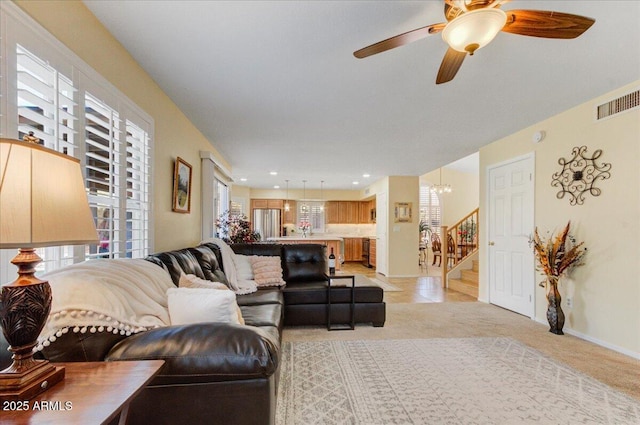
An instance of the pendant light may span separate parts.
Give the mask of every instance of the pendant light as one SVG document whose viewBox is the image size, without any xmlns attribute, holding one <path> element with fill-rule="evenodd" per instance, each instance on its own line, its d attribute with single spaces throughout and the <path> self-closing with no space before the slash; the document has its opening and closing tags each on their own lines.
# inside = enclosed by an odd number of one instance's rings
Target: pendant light
<svg viewBox="0 0 640 425">
<path fill-rule="evenodd" d="M 451 193 L 452 189 L 450 185 L 448 184 L 442 184 L 442 166 L 439 170 L 439 184 L 435 185 L 433 185 L 432 189 L 438 193 L 440 194 L 445 193 Z"/>
<path fill-rule="evenodd" d="M 284 206 L 284 210 L 287 212 L 291 211 L 290 210 L 290 205 L 288 201 L 288 188 L 289 180 L 285 180 L 286 182 L 286 197 Z"/>
<path fill-rule="evenodd" d="M 306 201 L 306 180 L 303 180 L 303 197 L 302 202 L 300 208 L 300 212 L 305 214 L 308 213 L 309 209 L 309 208 L 305 201 Z"/>
<path fill-rule="evenodd" d="M 321 200 L 320 211 L 324 211 L 324 207 L 323 190 L 323 185 L 324 181 L 321 181 Z"/>
</svg>

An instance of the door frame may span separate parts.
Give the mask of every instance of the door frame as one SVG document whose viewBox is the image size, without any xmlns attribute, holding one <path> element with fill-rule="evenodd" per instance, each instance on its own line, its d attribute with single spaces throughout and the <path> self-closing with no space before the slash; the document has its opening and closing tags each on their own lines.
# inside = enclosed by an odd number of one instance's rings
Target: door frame
<svg viewBox="0 0 640 425">
<path fill-rule="evenodd" d="M 535 194 L 536 190 L 536 176 L 535 172 L 536 164 L 536 159 L 535 150 L 531 152 L 513 157 L 493 164 L 487 165 L 485 171 L 485 208 L 486 212 L 484 220 L 485 237 L 486 245 L 486 252 L 485 256 L 486 260 L 487 293 L 487 303 L 492 304 L 491 299 L 492 295 L 491 291 L 490 256 L 489 249 L 491 220 L 490 213 L 490 172 L 495 169 L 523 160 L 530 159 L 532 164 L 531 170 L 532 191 L 531 195 L 533 212 L 533 220 L 531 233 L 535 227 L 536 216 L 535 212 L 536 202 Z M 536 293 L 535 256 L 532 252 L 533 269 L 532 284 L 533 286 L 531 294 L 532 299 L 530 315 L 528 315 L 532 320 L 536 320 Z"/>
</svg>

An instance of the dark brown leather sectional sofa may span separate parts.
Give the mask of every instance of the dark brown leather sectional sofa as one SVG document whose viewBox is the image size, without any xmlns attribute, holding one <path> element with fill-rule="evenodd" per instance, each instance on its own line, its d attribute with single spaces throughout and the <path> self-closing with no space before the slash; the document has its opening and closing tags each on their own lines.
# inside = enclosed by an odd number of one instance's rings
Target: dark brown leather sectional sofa
<svg viewBox="0 0 640 425">
<path fill-rule="evenodd" d="M 50 361 L 105 361 L 161 359 L 166 362 L 160 372 L 131 404 L 128 424 L 273 424 L 275 420 L 276 394 L 283 325 L 326 325 L 327 282 L 324 274 L 327 269 L 324 246 L 313 244 L 240 244 L 231 246 L 237 254 L 281 256 L 285 289 L 271 288 L 236 297 L 247 326 L 224 323 L 204 323 L 163 327 L 128 336 L 106 333 L 67 333 L 41 352 Z M 177 286 L 181 273 L 192 274 L 213 281 L 226 281 L 218 246 L 205 244 L 197 247 L 151 255 L 146 259 L 166 269 Z M 382 290 L 377 287 L 357 287 L 356 292 L 356 322 L 383 326 L 385 319 L 385 307 Z M 350 299 L 345 288 L 332 288 L 332 322 L 346 322 Z M 10 364 L 4 339 L 0 336 L 0 369 Z"/>
</svg>

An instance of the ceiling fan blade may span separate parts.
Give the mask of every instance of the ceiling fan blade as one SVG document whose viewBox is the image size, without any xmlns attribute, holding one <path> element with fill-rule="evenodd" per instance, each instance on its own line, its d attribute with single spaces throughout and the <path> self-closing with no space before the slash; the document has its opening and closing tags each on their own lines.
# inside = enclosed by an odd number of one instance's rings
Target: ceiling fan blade
<svg viewBox="0 0 640 425">
<path fill-rule="evenodd" d="M 577 15 L 551 11 L 527 10 L 511 10 L 505 11 L 507 14 L 507 22 L 501 31 L 510 33 L 528 36 L 547 38 L 566 39 L 570 39 L 578 37 L 593 25 L 595 20 L 590 18 Z"/>
<path fill-rule="evenodd" d="M 441 64 L 436 80 L 436 84 L 440 84 L 445 83 L 450 81 L 454 78 L 462 64 L 467 54 L 466 52 L 460 52 L 454 49 L 449 48 L 446 53 Z"/>
<path fill-rule="evenodd" d="M 405 45 L 426 37 L 431 34 L 434 34 L 442 31 L 446 25 L 445 23 L 438 23 L 410 31 L 387 39 L 376 43 L 361 49 L 354 52 L 354 56 L 360 59 L 398 47 Z"/>
</svg>

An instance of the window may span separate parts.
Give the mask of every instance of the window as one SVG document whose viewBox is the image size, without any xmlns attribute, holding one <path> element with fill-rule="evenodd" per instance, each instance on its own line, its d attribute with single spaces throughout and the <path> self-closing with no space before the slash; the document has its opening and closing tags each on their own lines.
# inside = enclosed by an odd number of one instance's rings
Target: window
<svg viewBox="0 0 640 425">
<path fill-rule="evenodd" d="M 310 223 L 311 228 L 311 232 L 320 233 L 324 233 L 324 222 L 325 224 L 324 202 L 314 201 L 304 201 L 299 204 L 298 211 L 298 223 L 305 221 Z"/>
<path fill-rule="evenodd" d="M 100 243 L 90 246 L 49 247 L 37 250 L 43 261 L 38 267 L 39 271 L 48 271 L 91 258 L 133 258 L 146 256 L 151 248 L 150 226 L 152 130 L 154 121 L 143 111 L 17 7 L 3 2 L 0 17 L 0 55 L 2 59 L 0 86 L 1 136 L 11 138 L 21 138 L 31 133 L 47 147 L 80 159 L 85 171 L 85 181 L 88 199 L 99 233 Z M 16 252 L 0 251 L 0 266 L 2 282 L 11 277 L 4 266 Z"/>
<path fill-rule="evenodd" d="M 441 212 L 440 201 L 436 192 L 429 186 L 420 186 L 420 220 L 426 222 L 429 226 L 432 232 L 440 235 L 441 229 Z"/>
<path fill-rule="evenodd" d="M 76 90 L 71 79 L 59 72 L 19 44 L 15 46 L 16 82 L 16 94 L 15 98 L 17 131 L 19 140 L 30 134 L 40 139 L 46 147 L 72 155 L 76 154 L 75 135 L 77 105 L 73 100 Z M 68 265 L 74 263 L 74 248 L 70 246 L 41 248 L 36 251 L 43 260 L 37 267 L 38 271 L 44 271 Z"/>
<path fill-rule="evenodd" d="M 218 179 L 216 179 L 215 184 L 215 194 L 214 207 L 216 211 L 216 217 L 220 217 L 220 215 L 229 210 L 231 214 L 236 213 L 231 209 L 231 205 L 229 199 L 229 191 L 228 187 L 225 183 Z"/>
</svg>

